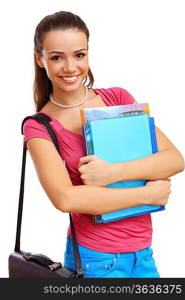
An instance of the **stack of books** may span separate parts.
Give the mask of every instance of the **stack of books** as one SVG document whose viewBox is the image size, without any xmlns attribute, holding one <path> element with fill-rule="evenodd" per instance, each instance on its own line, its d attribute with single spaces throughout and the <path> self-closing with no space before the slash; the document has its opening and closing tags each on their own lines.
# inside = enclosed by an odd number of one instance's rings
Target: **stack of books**
<svg viewBox="0 0 185 300">
<path fill-rule="evenodd" d="M 142 103 L 140 104 L 134 104 L 114 106 L 100 107 L 80 110 L 81 116 L 85 155 L 95 155 L 110 163 L 116 163 L 137 160 L 153 154 L 158 151 L 155 129 L 154 118 L 150 116 L 148 103 Z M 94 223 L 104 223 L 111 222 L 127 218 L 159 211 L 164 210 L 165 206 L 141 205 L 137 206 L 115 211 L 100 215 L 92 216 Z M 148 182 L 144 179 L 143 180 L 121 181 L 106 186 L 106 187 L 117 188 L 131 188 L 143 186 Z"/>
</svg>

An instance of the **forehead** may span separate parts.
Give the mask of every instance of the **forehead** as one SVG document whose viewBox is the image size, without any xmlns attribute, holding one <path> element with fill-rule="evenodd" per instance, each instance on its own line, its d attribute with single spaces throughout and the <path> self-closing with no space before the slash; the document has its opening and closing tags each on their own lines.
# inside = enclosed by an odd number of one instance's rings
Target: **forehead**
<svg viewBox="0 0 185 300">
<path fill-rule="evenodd" d="M 50 51 L 56 50 L 64 52 L 68 52 L 77 50 L 83 48 L 87 48 L 87 38 L 85 34 L 85 33 L 75 29 L 70 29 L 66 30 L 61 30 L 51 31 L 45 34 L 43 41 L 43 51 L 49 52 Z"/>
</svg>

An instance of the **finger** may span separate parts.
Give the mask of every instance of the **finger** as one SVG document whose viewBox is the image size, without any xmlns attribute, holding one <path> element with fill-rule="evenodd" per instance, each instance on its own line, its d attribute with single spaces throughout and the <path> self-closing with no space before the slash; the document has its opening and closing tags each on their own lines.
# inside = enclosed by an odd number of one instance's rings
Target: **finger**
<svg viewBox="0 0 185 300">
<path fill-rule="evenodd" d="M 84 175 L 85 174 L 81 174 L 80 178 L 84 181 L 86 178 Z"/>
<path fill-rule="evenodd" d="M 94 160 L 95 156 L 93 155 L 87 155 L 89 156 L 81 157 L 80 159 L 77 167 L 79 168 L 80 166 L 86 163 L 88 163 L 93 160 Z"/>
<path fill-rule="evenodd" d="M 79 167 L 78 170 L 82 175 L 84 172 L 84 165 L 83 165 Z"/>
</svg>

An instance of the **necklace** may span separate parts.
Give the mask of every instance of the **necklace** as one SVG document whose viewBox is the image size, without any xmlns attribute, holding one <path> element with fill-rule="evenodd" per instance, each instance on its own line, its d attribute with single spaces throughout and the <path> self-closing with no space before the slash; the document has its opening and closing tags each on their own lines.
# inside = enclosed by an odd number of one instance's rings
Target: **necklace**
<svg viewBox="0 0 185 300">
<path fill-rule="evenodd" d="M 71 108 L 76 107 L 80 105 L 85 102 L 88 97 L 89 93 L 87 86 L 83 86 L 85 87 L 85 96 L 79 103 L 75 104 L 68 105 L 64 105 L 53 100 L 51 93 L 50 96 L 50 101 L 54 104 L 59 106 L 63 108 Z"/>
</svg>

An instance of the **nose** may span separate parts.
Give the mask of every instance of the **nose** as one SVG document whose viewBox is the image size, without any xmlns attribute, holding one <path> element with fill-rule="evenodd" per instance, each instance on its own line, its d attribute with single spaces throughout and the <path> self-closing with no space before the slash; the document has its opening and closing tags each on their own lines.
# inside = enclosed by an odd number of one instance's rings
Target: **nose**
<svg viewBox="0 0 185 300">
<path fill-rule="evenodd" d="M 73 59 L 66 59 L 63 66 L 63 71 L 67 73 L 74 73 L 76 69 L 76 67 L 75 63 Z"/>
</svg>

